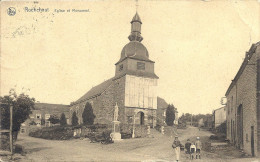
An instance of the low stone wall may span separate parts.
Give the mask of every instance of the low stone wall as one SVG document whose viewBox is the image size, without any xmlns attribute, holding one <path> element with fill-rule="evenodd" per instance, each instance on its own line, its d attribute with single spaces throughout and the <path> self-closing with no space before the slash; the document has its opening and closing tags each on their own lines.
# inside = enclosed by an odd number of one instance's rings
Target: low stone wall
<svg viewBox="0 0 260 162">
<path fill-rule="evenodd" d="M 135 125 L 135 137 L 147 137 L 148 135 L 148 126 L 146 125 Z M 121 124 L 120 128 L 121 126 L 121 128 L 120 132 L 126 134 L 132 134 L 133 132 L 133 125 L 123 124 Z"/>
<path fill-rule="evenodd" d="M 148 133 L 147 129 L 148 131 L 148 126 L 144 126 L 138 125 L 136 126 L 135 127 L 135 137 L 146 137 L 148 136 L 147 132 Z"/>
<path fill-rule="evenodd" d="M 104 132 L 108 132 L 112 130 L 113 129 L 108 126 L 105 126 L 105 125 L 101 127 L 97 127 L 93 125 L 94 126 L 83 126 L 77 127 L 73 129 L 74 131 L 74 137 L 86 137 L 91 133 L 98 133 L 100 134 Z"/>
</svg>

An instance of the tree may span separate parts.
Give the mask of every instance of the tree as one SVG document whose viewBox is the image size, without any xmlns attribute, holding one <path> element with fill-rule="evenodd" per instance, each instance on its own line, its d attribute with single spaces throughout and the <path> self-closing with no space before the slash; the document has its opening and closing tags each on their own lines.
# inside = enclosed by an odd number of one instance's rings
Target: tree
<svg viewBox="0 0 260 162">
<path fill-rule="evenodd" d="M 55 115 L 51 115 L 49 119 L 47 119 L 51 122 L 49 123 L 56 124 L 60 122 L 59 118 Z"/>
<path fill-rule="evenodd" d="M 88 101 L 85 106 L 84 110 L 82 114 L 83 124 L 88 125 L 92 125 L 94 122 L 95 117 L 96 117 L 93 112 L 92 106 Z"/>
<path fill-rule="evenodd" d="M 182 114 L 182 115 L 179 119 L 180 123 L 184 123 L 187 124 L 187 122 L 191 122 L 191 120 L 192 114 L 188 113 L 184 113 L 186 114 Z"/>
<path fill-rule="evenodd" d="M 64 113 L 62 113 L 60 119 L 60 125 L 63 126 L 67 125 L 67 123 L 66 118 Z"/>
<path fill-rule="evenodd" d="M 43 117 L 41 120 L 41 125 L 45 125 L 45 119 Z"/>
<path fill-rule="evenodd" d="M 35 99 L 33 98 L 31 98 L 27 95 L 23 93 L 22 93 L 18 95 L 16 93 L 12 88 L 10 91 L 10 94 L 13 93 L 11 97 L 11 95 L 2 97 L 0 97 L 0 115 L 1 129 L 9 129 L 10 127 L 10 105 L 13 105 L 13 126 L 12 130 L 17 133 L 20 129 L 22 123 L 26 121 L 25 120 L 29 118 L 29 116 L 34 108 Z"/>
<path fill-rule="evenodd" d="M 166 123 L 168 126 L 172 126 L 175 119 L 175 107 L 171 104 L 170 106 L 169 104 L 166 110 Z"/>
<path fill-rule="evenodd" d="M 78 118 L 75 111 L 74 113 L 73 111 L 72 118 L 72 124 L 73 126 L 77 126 L 78 124 Z"/>
</svg>

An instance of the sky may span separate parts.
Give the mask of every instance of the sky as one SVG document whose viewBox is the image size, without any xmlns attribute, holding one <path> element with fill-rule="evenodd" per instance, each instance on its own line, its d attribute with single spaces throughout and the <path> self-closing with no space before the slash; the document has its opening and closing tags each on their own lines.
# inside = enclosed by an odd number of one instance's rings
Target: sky
<svg viewBox="0 0 260 162">
<path fill-rule="evenodd" d="M 67 104 L 78 99 L 94 86 L 114 76 L 115 72 L 115 64 L 119 59 L 122 48 L 129 42 L 127 38 L 130 33 L 131 27 L 130 22 L 136 11 L 136 1 L 111 0 L 97 1 L 62 1 L 58 2 L 52 1 L 45 2 L 41 1 L 37 3 L 31 2 L 1 2 L 1 96 L 7 95 L 10 89 L 15 87 L 18 93 L 23 91 L 40 102 L 62 104 Z M 196 0 L 185 0 L 161 1 L 152 0 L 138 2 L 138 12 L 142 21 L 142 35 L 145 39 L 141 42 L 147 47 L 151 60 L 155 61 L 155 73 L 159 76 L 158 87 L 158 96 L 162 97 L 169 103 L 175 105 L 180 113 L 212 113 L 212 110 L 221 107 L 220 100 L 224 96 L 227 89 L 243 61 L 244 56 L 253 43 L 260 41 L 260 3 L 256 0 L 243 1 L 239 0 L 212 0 L 208 1 Z M 48 9 L 48 12 L 26 12 L 25 8 L 39 8 Z M 15 16 L 9 16 L 6 11 L 10 7 L 14 7 L 16 12 Z M 89 12 L 72 12 L 72 9 L 89 10 Z M 55 12 L 55 10 L 65 10 L 66 12 Z M 67 12 L 70 8 L 71 12 Z"/>
</svg>

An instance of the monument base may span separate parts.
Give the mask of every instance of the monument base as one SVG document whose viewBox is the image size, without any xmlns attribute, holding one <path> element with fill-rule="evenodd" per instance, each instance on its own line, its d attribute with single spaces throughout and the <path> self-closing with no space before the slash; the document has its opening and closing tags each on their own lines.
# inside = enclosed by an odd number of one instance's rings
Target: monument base
<svg viewBox="0 0 260 162">
<path fill-rule="evenodd" d="M 112 132 L 110 135 L 110 136 L 113 140 L 114 141 L 121 141 L 122 140 L 121 135 L 121 133 L 117 132 Z"/>
</svg>

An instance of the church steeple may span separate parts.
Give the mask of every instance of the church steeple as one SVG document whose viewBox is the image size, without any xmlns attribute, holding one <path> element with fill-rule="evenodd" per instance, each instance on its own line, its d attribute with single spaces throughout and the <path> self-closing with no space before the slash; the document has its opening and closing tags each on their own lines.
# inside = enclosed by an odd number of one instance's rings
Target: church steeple
<svg viewBox="0 0 260 162">
<path fill-rule="evenodd" d="M 136 13 L 131 22 L 131 33 L 128 38 L 131 41 L 137 41 L 141 42 L 143 39 L 143 37 L 141 35 L 141 25 L 142 23 L 140 17 L 137 12 Z"/>
</svg>

